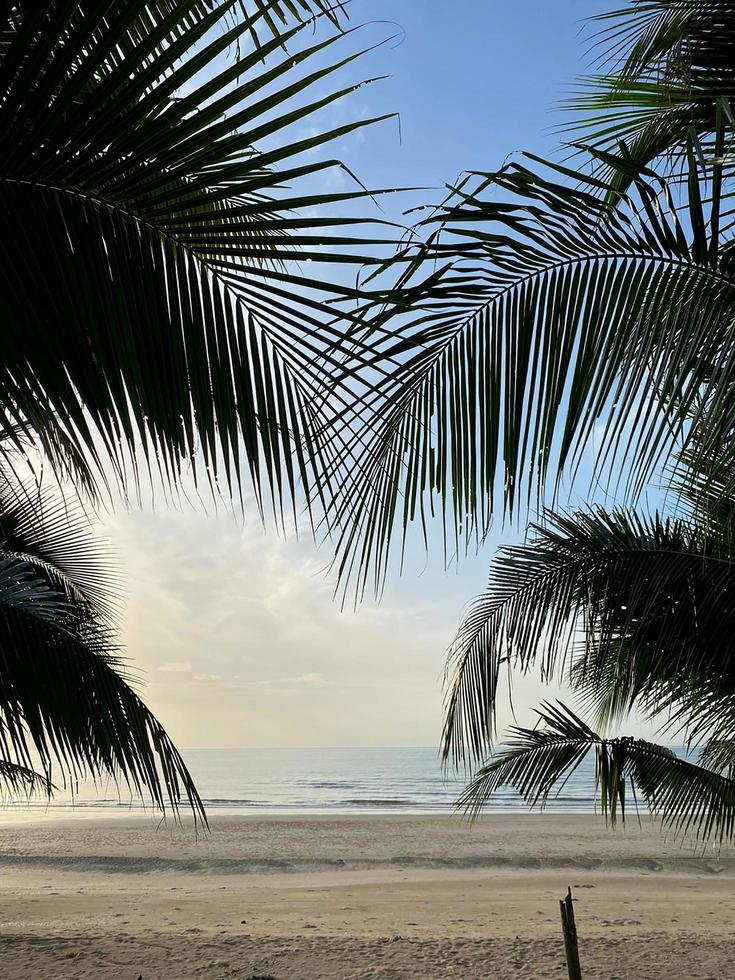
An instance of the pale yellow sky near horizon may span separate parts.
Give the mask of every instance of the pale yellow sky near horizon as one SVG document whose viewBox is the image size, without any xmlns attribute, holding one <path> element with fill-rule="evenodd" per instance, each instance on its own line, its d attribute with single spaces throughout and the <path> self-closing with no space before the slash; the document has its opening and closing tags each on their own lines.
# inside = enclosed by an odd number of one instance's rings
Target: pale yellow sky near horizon
<svg viewBox="0 0 735 980">
<path fill-rule="evenodd" d="M 460 612 L 455 602 L 431 593 L 422 601 L 387 596 L 378 607 L 372 602 L 343 612 L 333 598 L 333 583 L 325 575 L 328 550 L 318 551 L 310 540 L 297 541 L 264 531 L 254 507 L 245 517 L 161 507 L 108 515 L 101 528 L 121 566 L 124 601 L 121 639 L 132 667 L 141 673 L 144 696 L 182 747 L 331 745 L 432 745 L 438 742 L 441 719 L 441 678 L 443 656 Z"/>
<path fill-rule="evenodd" d="M 333 598 L 333 580 L 324 574 L 329 548 L 318 551 L 309 537 L 298 541 L 265 531 L 253 503 L 242 516 L 191 508 L 121 508 L 103 518 L 99 531 L 110 540 L 113 557 L 119 568 L 124 598 L 120 638 L 131 667 L 141 681 L 140 691 L 181 748 L 216 748 L 248 746 L 437 746 L 442 722 L 442 677 L 445 655 L 465 604 L 484 587 L 492 546 L 460 568 L 460 573 L 410 570 L 402 580 L 392 578 L 381 603 L 368 602 L 343 612 Z M 514 682 L 513 702 L 519 724 L 534 724 L 533 705 L 561 693 L 532 675 Z M 505 697 L 499 715 L 501 728 L 514 722 Z M 627 733 L 651 735 L 648 726 L 626 726 Z"/>
</svg>

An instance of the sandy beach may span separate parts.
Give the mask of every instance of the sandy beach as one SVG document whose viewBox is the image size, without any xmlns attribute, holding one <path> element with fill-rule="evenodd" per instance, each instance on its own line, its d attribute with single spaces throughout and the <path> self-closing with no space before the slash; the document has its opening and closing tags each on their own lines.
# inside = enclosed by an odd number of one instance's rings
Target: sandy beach
<svg viewBox="0 0 735 980">
<path fill-rule="evenodd" d="M 0 824 L 0 976 L 9 980 L 90 980 L 100 978 L 159 980 L 314 980 L 321 977 L 358 978 L 565 978 L 557 902 L 570 884 L 574 888 L 585 978 L 665 978 L 675 980 L 735 977 L 735 852 L 697 851 L 690 845 L 664 840 L 649 823 L 613 833 L 597 817 L 556 815 L 490 815 L 470 829 L 460 818 L 394 816 L 213 818 L 211 835 L 196 840 L 191 828 L 160 827 L 152 817 L 58 820 L 43 817 Z"/>
</svg>

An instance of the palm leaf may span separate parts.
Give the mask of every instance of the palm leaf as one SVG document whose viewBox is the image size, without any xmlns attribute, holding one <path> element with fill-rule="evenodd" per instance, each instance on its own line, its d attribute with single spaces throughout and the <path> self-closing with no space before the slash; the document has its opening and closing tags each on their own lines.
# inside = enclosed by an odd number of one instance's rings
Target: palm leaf
<svg viewBox="0 0 735 980">
<path fill-rule="evenodd" d="M 128 18 L 118 40 L 121 54 L 126 57 L 136 45 L 145 43 L 153 30 L 165 24 L 168 38 L 180 37 L 214 11 L 218 5 L 226 4 L 228 0 L 190 0 L 182 3 L 178 0 L 136 0 L 136 3 L 110 3 L 101 14 L 100 22 L 106 25 L 114 22 L 121 10 L 127 7 Z M 347 9 L 342 0 L 237 0 L 236 5 L 228 4 L 231 20 L 235 20 L 239 13 L 250 21 L 250 36 L 256 45 L 261 43 L 257 25 L 260 20 L 267 29 L 266 36 L 279 37 L 290 24 L 324 16 L 337 26 L 347 18 Z M 13 34 L 21 29 L 43 31 L 45 18 L 53 14 L 39 5 L 35 12 L 18 5 L 8 15 L 0 35 L 0 47 L 9 44 Z"/>
<path fill-rule="evenodd" d="M 676 61 L 684 65 L 698 64 L 704 67 L 727 67 L 728 35 L 733 7 L 729 0 L 636 0 L 626 6 L 601 13 L 589 19 L 592 25 L 602 25 L 594 40 L 599 62 L 616 66 L 621 77 L 633 77 L 654 64 L 665 68 L 668 64 L 672 73 L 676 71 Z"/>
<path fill-rule="evenodd" d="M 641 798 L 652 813 L 660 818 L 663 827 L 678 833 L 693 833 L 700 839 L 732 840 L 735 835 L 735 782 L 706 767 L 678 757 L 671 749 L 631 737 L 606 739 L 594 732 L 568 706 L 546 704 L 537 712 L 544 729 L 514 728 L 509 744 L 477 771 L 458 804 L 475 816 L 501 785 L 512 784 L 530 805 L 545 804 L 555 790 L 559 791 L 589 753 L 594 751 L 596 759 L 596 778 L 602 812 L 614 826 L 619 818 L 625 823 L 629 789 L 635 799 Z"/>
<path fill-rule="evenodd" d="M 342 18 L 348 18 L 347 5 L 341 0 L 250 0 L 254 9 L 262 12 L 265 22 L 275 36 L 279 35 L 283 26 L 291 19 L 303 20 L 321 13 L 330 18 L 335 24 L 339 24 Z M 249 0 L 244 0 L 243 7 L 247 12 Z"/>
<path fill-rule="evenodd" d="M 364 344 L 375 349 L 372 368 L 381 373 L 382 385 L 359 402 L 360 441 L 354 439 L 334 501 L 335 521 L 342 525 L 337 564 L 344 581 L 351 578 L 359 595 L 370 584 L 380 590 L 394 539 L 404 545 L 409 526 L 441 516 L 449 554 L 485 538 L 500 498 L 506 513 L 514 514 L 539 498 L 547 476 L 575 472 L 594 431 L 601 432 L 603 444 L 595 462 L 595 477 L 620 472 L 629 463 L 634 493 L 693 425 L 703 427 L 704 405 L 728 418 L 732 410 L 718 397 L 716 407 L 707 392 L 725 390 L 733 375 L 730 331 L 735 295 L 728 249 L 713 245 L 695 179 L 690 188 L 691 232 L 682 224 L 666 184 L 635 177 L 636 193 L 611 205 L 605 200 L 610 184 L 565 168 L 548 166 L 542 173 L 513 162 L 497 174 L 469 176 L 450 203 L 426 227 L 440 229 L 424 251 L 406 253 L 405 318 L 392 319 L 381 311 L 364 326 Z M 393 297 L 400 313 L 402 299 L 399 289 Z M 629 164 L 606 157 L 620 169 Z"/>
<path fill-rule="evenodd" d="M 170 806 L 177 813 L 182 801 L 206 824 L 203 806 L 184 762 L 162 726 L 128 682 L 114 642 L 114 623 L 108 598 L 110 581 L 98 547 L 92 541 L 84 514 L 60 501 L 46 502 L 42 498 L 5 480 L 0 506 L 0 756 L 0 780 L 12 793 L 53 792 L 52 777 L 56 769 L 65 785 L 74 788 L 81 778 L 109 776 L 128 786 L 132 793 L 164 811 Z M 35 772 L 34 760 L 40 760 L 41 773 Z"/>
<path fill-rule="evenodd" d="M 39 15 L 20 7 L 1 53 L 0 256 L 5 272 L 1 291 L 8 339 L 0 365 L 2 427 L 39 440 L 52 459 L 58 460 L 62 446 L 91 486 L 113 459 L 119 479 L 140 461 L 175 484 L 186 464 L 216 489 L 251 482 L 259 500 L 271 496 L 276 512 L 318 473 L 323 480 L 323 443 L 318 415 L 324 383 L 344 334 L 325 299 L 351 293 L 348 288 L 333 289 L 304 265 L 370 260 L 376 241 L 360 232 L 361 216 L 346 210 L 365 190 L 314 193 L 310 180 L 342 169 L 338 161 L 320 156 L 325 147 L 371 121 L 352 121 L 306 136 L 297 131 L 356 87 L 323 91 L 329 77 L 357 55 L 333 52 L 349 43 L 347 34 L 303 42 L 304 23 L 296 23 L 220 68 L 222 56 L 273 13 L 306 11 L 305 4 L 258 4 L 249 16 L 231 19 L 237 6 L 230 0 L 203 12 L 190 0 L 170 7 L 122 57 L 119 41 L 138 25 L 141 4 L 83 7 L 52 2 Z M 283 45 L 299 43 L 288 55 Z"/>
<path fill-rule="evenodd" d="M 604 724 L 625 715 L 637 701 L 654 716 L 678 704 L 677 718 L 686 718 L 705 687 L 721 699 L 735 690 L 735 675 L 731 669 L 735 576 L 730 533 L 718 537 L 712 527 L 704 529 L 688 521 L 644 517 L 620 511 L 608 513 L 601 508 L 589 513 L 549 514 L 547 524 L 535 528 L 528 544 L 503 549 L 493 563 L 489 591 L 473 604 L 454 641 L 449 667 L 443 752 L 456 760 L 481 758 L 493 740 L 498 680 L 503 665 L 524 671 L 537 664 L 543 679 L 567 677 L 585 696 Z"/>
<path fill-rule="evenodd" d="M 12 763 L 0 760 L 0 782 L 12 796 L 28 799 L 34 796 L 43 795 L 51 797 L 54 787 L 45 776 L 31 769 Z"/>
<path fill-rule="evenodd" d="M 693 132 L 703 147 L 704 158 L 722 158 L 726 148 L 717 142 L 724 122 L 729 130 L 734 119 L 730 106 L 735 96 L 735 73 L 730 55 L 735 34 L 735 7 L 724 0 L 697 2 L 690 0 L 647 0 L 591 18 L 593 24 L 603 24 L 592 45 L 599 61 L 609 69 L 606 73 L 583 77 L 579 90 L 566 104 L 581 118 L 565 128 L 600 148 L 615 149 L 622 140 L 633 166 L 640 171 L 661 158 L 673 169 L 686 162 L 686 145 Z M 618 191 L 626 189 L 630 179 L 621 172 L 612 179 Z"/>
</svg>

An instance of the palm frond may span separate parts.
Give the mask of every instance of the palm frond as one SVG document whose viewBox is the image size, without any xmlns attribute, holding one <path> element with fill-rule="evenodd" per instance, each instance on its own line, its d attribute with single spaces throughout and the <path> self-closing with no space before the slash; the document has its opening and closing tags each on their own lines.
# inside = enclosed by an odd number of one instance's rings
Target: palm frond
<svg viewBox="0 0 735 980">
<path fill-rule="evenodd" d="M 450 656 L 443 743 L 445 757 L 480 759 L 493 741 L 498 679 L 502 667 L 524 671 L 536 664 L 543 679 L 566 677 L 585 697 L 604 724 L 626 714 L 639 699 L 653 715 L 679 702 L 691 705 L 703 683 L 716 688 L 722 698 L 735 684 L 731 666 L 735 616 L 735 558 L 730 549 L 730 534 L 724 538 L 687 521 L 645 517 L 621 511 L 609 513 L 600 508 L 590 513 L 549 514 L 546 525 L 533 527 L 529 543 L 503 549 L 493 563 L 488 591 L 473 604 L 455 639 Z"/>
<path fill-rule="evenodd" d="M 248 19 L 250 23 L 249 36 L 256 45 L 262 44 L 261 35 L 280 37 L 291 24 L 321 17 L 327 18 L 337 27 L 348 18 L 347 5 L 341 0 L 237 0 L 234 4 L 224 0 L 140 0 L 136 4 L 111 2 L 100 16 L 100 24 L 116 23 L 122 8 L 128 7 L 126 24 L 118 36 L 119 56 L 126 57 L 135 46 L 147 43 L 152 30 L 165 26 L 167 40 L 180 37 L 221 6 L 227 6 L 230 21 L 235 21 L 239 15 Z M 18 31 L 41 31 L 49 12 L 39 5 L 35 11 L 28 10 L 28 5 L 17 4 L 11 8 L 4 23 L 0 27 L 0 54 Z M 258 23 L 267 30 L 258 32 Z M 76 16 L 83 16 L 83 11 L 78 11 Z"/>
<path fill-rule="evenodd" d="M 556 787 L 558 791 L 584 760 L 590 750 L 605 746 L 604 741 L 565 705 L 545 703 L 536 713 L 547 728 L 526 729 L 514 727 L 507 745 L 493 754 L 492 758 L 477 771 L 461 796 L 457 806 L 475 816 L 486 806 L 491 797 L 501 786 L 512 785 L 530 806 L 545 806 Z M 619 766 L 609 767 L 610 760 L 607 756 L 602 771 L 598 771 L 598 782 L 602 774 L 607 776 L 603 789 L 603 809 L 608 808 L 611 820 L 615 823 L 619 807 L 623 818 L 625 813 L 624 772 Z"/>
<path fill-rule="evenodd" d="M 165 812 L 170 806 L 177 814 L 182 802 L 191 808 L 197 820 L 207 821 L 203 806 L 184 761 L 164 729 L 127 680 L 125 667 L 115 645 L 108 570 L 83 514 L 62 501 L 49 502 L 21 486 L 13 494 L 12 480 L 6 480 L 0 499 L 0 757 L 0 780 L 12 793 L 51 792 L 54 772 L 59 771 L 62 784 L 74 788 L 80 779 L 108 776 L 128 786 L 132 793 Z M 41 773 L 35 773 L 34 760 L 40 760 Z"/>
<path fill-rule="evenodd" d="M 78 467 L 86 460 L 88 484 L 101 480 L 111 457 L 120 479 L 140 462 L 174 484 L 186 465 L 214 487 L 235 488 L 251 481 L 259 500 L 271 496 L 276 513 L 325 467 L 318 412 L 330 367 L 343 362 L 337 351 L 345 333 L 327 299 L 351 294 L 347 287 L 333 287 L 309 269 L 371 261 L 376 247 L 374 219 L 349 210 L 368 193 L 361 187 L 314 192 L 312 181 L 347 171 L 323 149 L 373 121 L 359 119 L 321 129 L 315 120 L 358 86 L 325 89 L 332 75 L 358 56 L 354 49 L 333 53 L 354 41 L 354 32 L 306 40 L 307 22 L 299 21 L 221 66 L 225 53 L 271 15 L 308 9 L 301 3 L 260 4 L 247 16 L 231 17 L 237 4 L 228 0 L 192 18 L 199 5 L 187 0 L 150 25 L 144 37 L 121 54 L 119 43 L 140 15 L 140 4 L 83 7 L 51 1 L 40 11 L 17 7 L 15 28 L 0 54 L 0 187 L 2 295 L 7 342 L 0 366 L 3 394 L 0 425 L 39 440 L 53 460 L 72 449 Z"/>
<path fill-rule="evenodd" d="M 27 799 L 41 795 L 49 797 L 53 794 L 54 786 L 45 775 L 38 773 L 31 769 L 11 762 L 0 760 L 0 783 L 7 793 L 11 794 L 15 798 L 23 798 Z"/>
<path fill-rule="evenodd" d="M 735 71 L 730 54 L 735 37 L 735 7 L 724 0 L 642 0 L 592 18 L 592 24 L 603 24 L 592 45 L 598 61 L 609 69 L 605 73 L 585 76 L 567 105 L 578 119 L 564 128 L 597 148 L 614 149 L 622 142 L 634 168 L 640 171 L 660 160 L 674 171 L 686 164 L 687 144 L 693 134 L 702 147 L 702 157 L 714 162 L 731 156 L 733 114 L 731 105 L 735 104 Z M 612 178 L 616 190 L 624 191 L 631 180 L 622 171 Z"/>
<path fill-rule="evenodd" d="M 704 745 L 698 761 L 709 769 L 722 774 L 726 774 L 729 779 L 733 779 L 735 775 L 735 739 L 712 738 Z M 731 734 L 735 732 L 735 725 L 731 730 Z"/>
<path fill-rule="evenodd" d="M 243 10 L 247 11 L 250 2 L 254 9 L 262 12 L 264 20 L 274 36 L 278 36 L 291 19 L 304 20 L 322 14 L 328 17 L 334 24 L 338 25 L 348 17 L 347 4 L 340 0 L 243 0 Z"/>
<path fill-rule="evenodd" d="M 697 63 L 706 66 L 728 66 L 727 55 L 728 51 L 727 36 L 721 32 L 731 30 L 732 3 L 727 0 L 634 0 L 624 7 L 602 12 L 590 18 L 589 23 L 594 26 L 602 25 L 594 36 L 593 50 L 599 62 L 615 68 L 621 77 L 633 77 L 651 66 L 669 67 L 672 73 L 676 71 L 676 62 Z"/>
<path fill-rule="evenodd" d="M 379 390 L 360 403 L 361 442 L 354 440 L 334 502 L 335 521 L 341 524 L 338 564 L 344 581 L 351 578 L 359 595 L 369 584 L 380 590 L 394 539 L 404 547 L 409 526 L 441 516 L 449 553 L 485 538 L 500 496 L 507 515 L 538 501 L 547 476 L 575 472 L 594 431 L 602 443 L 595 462 L 595 476 L 620 472 L 629 464 L 633 492 L 686 434 L 714 381 L 725 384 L 735 369 L 729 327 L 735 307 L 735 287 L 728 252 L 719 248 L 708 230 L 695 182 L 691 188 L 691 232 L 682 224 L 665 183 L 636 178 L 636 195 L 619 198 L 615 207 L 603 200 L 609 184 L 559 166 L 536 172 L 514 162 L 496 174 L 469 176 L 450 203 L 426 225 L 440 230 L 407 273 L 408 318 L 394 322 L 378 315 L 365 329 L 379 371 L 387 363 Z M 420 282 L 428 261 L 437 269 Z"/>
<path fill-rule="evenodd" d="M 653 814 L 660 818 L 663 827 L 675 833 L 691 833 L 701 840 L 732 840 L 735 835 L 735 782 L 717 772 L 679 757 L 669 748 L 631 737 L 606 739 L 596 733 L 570 709 L 561 704 L 545 704 L 538 713 L 544 729 L 514 728 L 507 748 L 501 750 L 475 774 L 458 804 L 475 816 L 501 785 L 512 785 L 530 805 L 545 804 L 556 789 L 558 793 L 589 752 L 595 752 L 597 781 L 601 811 L 613 826 L 620 819 L 625 822 L 629 799 L 642 800 Z"/>
<path fill-rule="evenodd" d="M 726 438 L 721 438 L 719 433 L 695 431 L 688 447 L 684 447 L 677 455 L 670 468 L 670 488 L 676 500 L 682 503 L 700 526 L 711 526 L 723 540 L 730 539 L 735 532 L 735 462 L 733 458 L 733 441 L 730 433 Z"/>
<path fill-rule="evenodd" d="M 46 579 L 55 592 L 67 602 L 83 605 L 112 626 L 115 618 L 114 603 L 115 577 L 110 563 L 92 536 L 88 517 L 78 503 L 71 503 L 58 493 L 45 493 L 34 485 L 21 485 L 0 471 L 0 546 L 4 556 L 23 563 L 28 569 Z"/>
</svg>

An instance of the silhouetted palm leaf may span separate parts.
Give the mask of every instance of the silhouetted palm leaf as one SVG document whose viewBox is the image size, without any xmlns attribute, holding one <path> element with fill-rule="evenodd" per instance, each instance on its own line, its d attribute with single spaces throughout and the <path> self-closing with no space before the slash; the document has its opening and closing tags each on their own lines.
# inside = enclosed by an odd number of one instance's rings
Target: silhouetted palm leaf
<svg viewBox="0 0 735 980">
<path fill-rule="evenodd" d="M 320 13 L 327 15 L 333 22 L 337 24 L 348 16 L 346 3 L 341 0 L 241 0 L 243 7 L 247 12 L 249 4 L 256 10 L 262 11 L 264 20 L 274 35 L 278 36 L 282 31 L 283 27 L 292 19 L 303 20 Z"/>
<path fill-rule="evenodd" d="M 732 47 L 735 42 L 735 5 L 724 0 L 636 0 L 625 7 L 591 18 L 594 25 L 601 23 L 603 28 L 594 40 L 593 50 L 608 72 L 583 78 L 578 94 L 569 101 L 570 107 L 582 116 L 582 121 L 570 124 L 569 130 L 582 134 L 583 141 L 603 148 L 616 150 L 622 142 L 635 169 L 642 170 L 662 155 L 674 170 L 686 161 L 687 144 L 694 134 L 704 156 L 717 160 L 730 155 L 733 115 L 731 105 L 735 104 L 735 66 L 732 60 Z M 631 179 L 622 171 L 612 178 L 617 191 L 626 189 Z M 732 159 L 727 168 L 732 173 Z"/>
<path fill-rule="evenodd" d="M 109 776 L 157 808 L 177 811 L 182 801 L 192 808 L 196 818 L 206 820 L 199 796 L 182 759 L 164 729 L 126 680 L 114 641 L 114 625 L 109 602 L 110 579 L 100 551 L 91 538 L 84 515 L 59 500 L 47 501 L 38 493 L 15 487 L 5 478 L 0 495 L 0 759 L 0 781 L 12 793 L 51 792 L 53 772 L 58 771 L 64 784 L 74 790 L 78 779 Z M 34 772 L 35 760 L 40 760 L 41 773 Z"/>
<path fill-rule="evenodd" d="M 730 324 L 735 313 L 735 283 L 731 251 L 712 235 L 699 194 L 697 162 L 692 156 L 689 232 L 674 207 L 668 186 L 653 175 L 635 176 L 635 193 L 612 206 L 604 200 L 610 184 L 558 166 L 535 171 L 515 162 L 495 174 L 472 174 L 426 227 L 439 230 L 425 250 L 417 252 L 406 282 L 407 319 L 395 321 L 378 316 L 365 329 L 383 378 L 378 390 L 360 403 L 361 440 L 354 440 L 333 510 L 343 529 L 338 546 L 342 579 L 352 577 L 360 594 L 370 582 L 380 590 L 393 539 L 403 541 L 412 522 L 424 527 L 432 514 L 441 513 L 447 550 L 454 551 L 486 535 L 499 497 L 511 513 L 539 498 L 547 476 L 574 471 L 594 430 L 603 446 L 596 459 L 596 475 L 630 464 L 633 490 L 639 488 L 660 460 L 714 409 L 731 421 L 732 407 L 708 396 L 731 385 L 735 371 Z M 428 259 L 436 271 L 419 281 Z"/>
<path fill-rule="evenodd" d="M 502 666 L 523 671 L 536 664 L 543 678 L 568 678 L 594 708 L 597 716 L 605 725 L 625 715 L 635 703 L 652 714 L 677 709 L 677 717 L 686 719 L 707 688 L 712 696 L 722 698 L 735 691 L 732 650 L 735 631 L 735 563 L 729 530 L 718 536 L 714 527 L 703 529 L 691 521 L 641 517 L 633 513 L 597 511 L 550 516 L 547 525 L 536 527 L 528 544 L 502 549 L 493 564 L 488 592 L 473 604 L 453 644 L 443 747 L 447 757 L 482 759 L 493 739 L 498 677 Z"/>
<path fill-rule="evenodd" d="M 460 800 L 460 805 L 475 816 L 500 786 L 512 785 L 530 805 L 545 804 L 554 792 L 558 792 L 591 751 L 596 757 L 596 778 L 601 810 L 614 826 L 619 818 L 625 822 L 629 790 L 634 801 L 641 799 L 654 814 L 660 817 L 663 826 L 676 832 L 690 832 L 702 839 L 731 839 L 735 834 L 735 782 L 706 767 L 678 757 L 669 748 L 631 737 L 605 739 L 596 733 L 565 705 L 546 704 L 537 712 L 544 729 L 514 728 L 508 746 L 498 752 L 476 773 Z"/>
<path fill-rule="evenodd" d="M 120 476 L 138 458 L 176 482 L 184 465 L 205 471 L 208 482 L 237 486 L 250 477 L 259 498 L 272 494 L 276 510 L 316 473 L 325 478 L 317 406 L 343 334 L 325 300 L 336 292 L 309 272 L 308 263 L 348 263 L 371 258 L 374 242 L 355 231 L 360 216 L 347 215 L 344 205 L 365 196 L 363 189 L 314 191 L 308 180 L 344 171 L 338 161 L 320 156 L 324 147 L 371 122 L 365 119 L 309 131 L 315 117 L 356 87 L 323 93 L 330 75 L 356 57 L 354 50 L 332 55 L 347 35 L 301 40 L 306 23 L 295 23 L 227 61 L 227 53 L 266 20 L 336 4 L 258 1 L 247 16 L 237 16 L 239 0 L 212 4 L 208 11 L 196 0 L 171 5 L 54 3 L 16 6 L 7 14 L 0 58 L 0 255 L 6 344 L 0 362 L 1 426 L 38 439 L 56 462 L 64 455 L 91 487 L 112 457 Z M 135 44 L 119 45 L 139 30 L 141 11 L 161 10 Z"/>
<path fill-rule="evenodd" d="M 703 453 L 696 427 L 690 447 L 674 465 L 675 487 L 688 511 L 677 519 L 648 518 L 624 511 L 550 514 L 525 545 L 503 549 L 494 562 L 488 592 L 471 608 L 454 643 L 444 736 L 444 757 L 479 762 L 492 747 L 499 672 L 504 667 L 521 672 L 537 666 L 544 678 L 566 678 L 575 694 L 607 731 L 636 709 L 691 745 L 704 745 L 697 763 L 675 758 L 672 751 L 630 738 L 608 738 L 595 733 L 568 708 L 545 706 L 539 715 L 547 728 L 532 732 L 515 728 L 512 744 L 481 766 L 464 795 L 465 805 L 477 811 L 502 782 L 513 783 L 530 803 L 543 802 L 594 748 L 603 809 L 615 820 L 617 806 L 624 817 L 626 784 L 634 786 L 665 825 L 706 838 L 735 836 L 735 671 L 732 664 L 735 629 L 735 552 L 732 468 L 727 444 L 718 456 Z"/>
<path fill-rule="evenodd" d="M 43 775 L 23 766 L 0 760 L 0 791 L 4 790 L 15 798 L 22 797 L 29 799 L 34 796 L 40 795 L 51 796 L 54 788 L 52 783 Z"/>
</svg>

